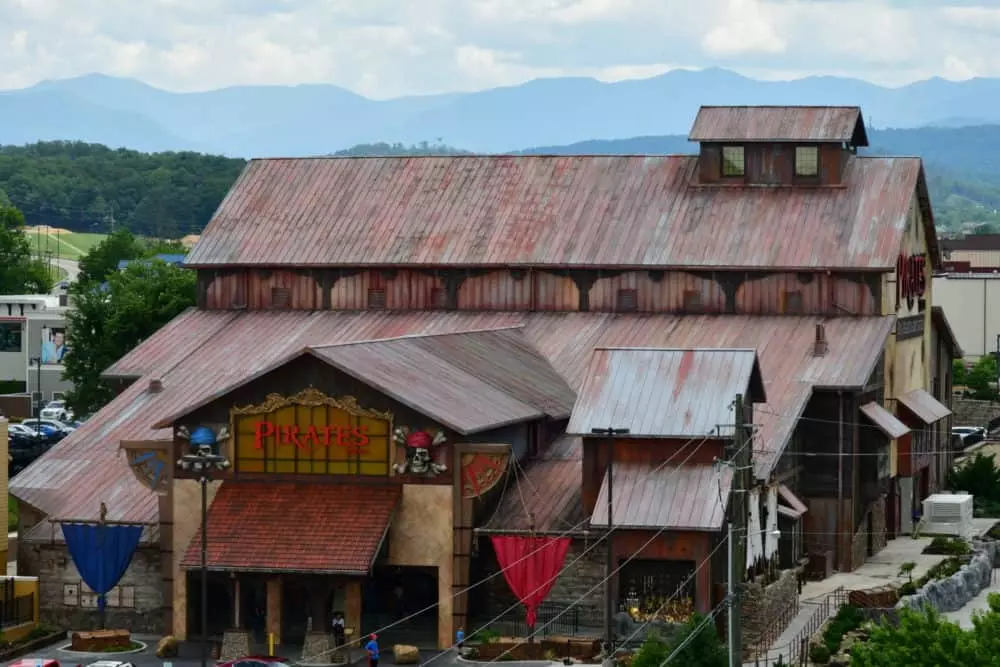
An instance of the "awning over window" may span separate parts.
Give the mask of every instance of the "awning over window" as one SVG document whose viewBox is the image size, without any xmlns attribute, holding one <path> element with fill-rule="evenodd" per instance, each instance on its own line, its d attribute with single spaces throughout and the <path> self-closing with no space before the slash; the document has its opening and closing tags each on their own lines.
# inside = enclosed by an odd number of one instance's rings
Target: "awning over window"
<svg viewBox="0 0 1000 667">
<path fill-rule="evenodd" d="M 299 484 L 286 482 L 246 483 L 228 481 L 223 483 L 209 509 L 207 520 L 207 565 L 210 570 L 218 571 L 333 574 L 367 576 L 371 570 L 401 497 L 401 487 L 396 485 L 326 484 Z M 200 547 L 201 535 L 200 528 L 188 547 L 181 566 L 184 570 L 200 568 Z"/>
<path fill-rule="evenodd" d="M 786 485 L 779 485 L 778 492 L 780 499 L 784 504 L 779 503 L 777 510 L 780 515 L 793 519 L 798 519 L 808 510 L 807 506 L 800 500 L 795 495 Z"/>
<path fill-rule="evenodd" d="M 897 439 L 910 432 L 910 429 L 892 414 L 876 402 L 871 402 L 864 405 L 860 408 L 861 413 L 866 417 L 886 435 L 889 439 L 893 440 Z"/>
<path fill-rule="evenodd" d="M 936 399 L 924 389 L 915 389 L 900 396 L 898 400 L 907 410 L 926 424 L 931 425 L 952 414 L 951 410 Z"/>
</svg>

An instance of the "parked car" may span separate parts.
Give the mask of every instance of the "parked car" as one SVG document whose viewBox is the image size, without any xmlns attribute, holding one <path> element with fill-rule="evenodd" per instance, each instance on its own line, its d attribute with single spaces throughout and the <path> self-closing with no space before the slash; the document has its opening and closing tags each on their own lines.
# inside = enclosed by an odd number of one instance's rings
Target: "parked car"
<svg viewBox="0 0 1000 667">
<path fill-rule="evenodd" d="M 15 433 L 10 435 L 8 444 L 9 450 L 8 472 L 10 476 L 16 475 L 30 465 L 52 446 L 52 442 L 46 439 L 41 439 L 37 436 L 26 436 L 20 433 Z"/>
<path fill-rule="evenodd" d="M 21 659 L 10 663 L 9 667 L 60 667 L 60 662 L 54 659 L 36 658 L 31 658 L 27 659 Z"/>
<path fill-rule="evenodd" d="M 113 660 L 99 660 L 88 664 L 88 667 L 135 667 L 133 663 Z"/>
<path fill-rule="evenodd" d="M 982 441 L 987 437 L 987 431 L 984 427 L 968 426 L 957 426 L 952 428 L 952 435 L 958 437 L 962 447 L 967 447 Z"/>
<path fill-rule="evenodd" d="M 31 418 L 21 422 L 21 424 L 30 428 L 39 428 L 43 429 L 47 428 L 54 431 L 61 432 L 63 436 L 73 432 L 75 428 L 64 423 L 58 420 L 46 418 Z"/>
<path fill-rule="evenodd" d="M 215 667 L 288 667 L 292 663 L 284 658 L 272 656 L 249 656 L 225 662 L 219 663 Z"/>
<path fill-rule="evenodd" d="M 40 415 L 42 419 L 55 420 L 59 422 L 68 424 L 73 421 L 73 412 L 67 408 L 64 400 L 55 400 L 49 402 L 41 411 Z"/>
</svg>

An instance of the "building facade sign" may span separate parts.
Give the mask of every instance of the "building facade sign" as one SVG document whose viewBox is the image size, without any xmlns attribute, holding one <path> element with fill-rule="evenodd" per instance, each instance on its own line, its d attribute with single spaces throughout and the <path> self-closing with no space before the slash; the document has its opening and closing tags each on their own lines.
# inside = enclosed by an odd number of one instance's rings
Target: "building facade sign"
<svg viewBox="0 0 1000 667">
<path fill-rule="evenodd" d="M 924 314 L 919 314 L 914 316 L 898 318 L 896 325 L 896 336 L 897 340 L 904 340 L 914 338 L 922 337 L 925 330 L 925 318 Z"/>
<path fill-rule="evenodd" d="M 234 467 L 236 474 L 247 473 L 354 475 L 388 476 L 392 460 L 393 415 L 362 408 L 353 397 L 332 398 L 311 387 L 293 396 L 269 395 L 263 404 L 234 408 L 231 415 L 235 444 Z"/>
<path fill-rule="evenodd" d="M 924 296 L 926 289 L 926 261 L 924 255 L 913 255 L 907 256 L 902 254 L 898 257 L 896 269 L 896 288 L 897 296 L 896 301 L 897 311 L 904 302 L 912 310 L 917 300 Z"/>
</svg>

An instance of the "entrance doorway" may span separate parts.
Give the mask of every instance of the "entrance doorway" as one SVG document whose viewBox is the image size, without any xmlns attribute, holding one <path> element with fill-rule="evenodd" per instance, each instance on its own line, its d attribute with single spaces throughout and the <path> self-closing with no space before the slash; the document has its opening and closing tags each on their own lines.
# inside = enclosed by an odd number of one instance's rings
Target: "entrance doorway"
<svg viewBox="0 0 1000 667">
<path fill-rule="evenodd" d="M 221 637 L 223 633 L 233 625 L 233 586 L 229 577 L 224 573 L 209 572 L 207 579 L 208 585 L 207 589 L 208 631 L 209 637 Z M 189 640 L 202 638 L 202 620 L 201 599 L 202 584 L 200 570 L 187 571 L 187 635 Z"/>
<path fill-rule="evenodd" d="M 436 648 L 438 627 L 438 570 L 433 567 L 405 567 L 386 566 L 375 568 L 371 577 L 366 580 L 362 589 L 362 633 L 380 631 L 385 640 L 385 645 L 399 643 Z"/>
</svg>

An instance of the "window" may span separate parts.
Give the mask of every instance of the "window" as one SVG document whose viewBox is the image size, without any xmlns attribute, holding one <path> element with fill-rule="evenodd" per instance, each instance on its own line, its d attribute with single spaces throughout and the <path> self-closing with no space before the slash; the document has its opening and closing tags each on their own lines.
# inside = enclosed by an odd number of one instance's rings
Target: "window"
<svg viewBox="0 0 1000 667">
<path fill-rule="evenodd" d="M 783 314 L 802 314 L 804 311 L 803 299 L 801 291 L 785 291 L 783 295 Z"/>
<path fill-rule="evenodd" d="M 440 309 L 445 309 L 447 306 L 447 290 L 443 288 L 431 288 L 430 305 L 431 308 Z"/>
<path fill-rule="evenodd" d="M 637 298 L 637 290 L 633 289 L 619 289 L 617 293 L 616 308 L 616 312 L 636 312 L 638 307 Z"/>
<path fill-rule="evenodd" d="M 368 289 L 368 300 L 367 302 L 368 308 L 375 309 L 386 308 L 386 293 L 385 289 Z"/>
<path fill-rule="evenodd" d="M 291 299 L 291 291 L 287 288 L 275 287 L 271 289 L 271 308 L 284 309 L 289 307 Z"/>
<path fill-rule="evenodd" d="M 687 313 L 700 313 L 704 310 L 700 291 L 696 290 L 685 290 L 683 298 L 683 310 Z"/>
<path fill-rule="evenodd" d="M 20 322 L 0 322 L 0 352 L 22 352 L 22 327 Z"/>
<path fill-rule="evenodd" d="M 745 175 L 745 159 L 744 148 L 741 146 L 724 146 L 722 149 L 722 177 L 741 177 Z"/>
<path fill-rule="evenodd" d="M 819 149 L 814 146 L 799 146 L 795 148 L 795 175 L 799 177 L 817 177 L 819 174 Z"/>
</svg>

